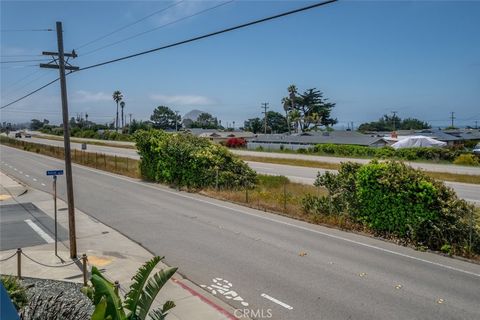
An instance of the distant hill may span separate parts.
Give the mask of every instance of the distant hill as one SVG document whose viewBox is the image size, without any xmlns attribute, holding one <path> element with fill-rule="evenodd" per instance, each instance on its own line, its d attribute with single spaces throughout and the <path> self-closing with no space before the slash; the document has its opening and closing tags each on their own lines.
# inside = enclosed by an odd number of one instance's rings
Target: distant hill
<svg viewBox="0 0 480 320">
<path fill-rule="evenodd" d="M 199 115 L 206 112 L 203 111 L 194 109 L 185 114 L 183 117 L 184 120 L 188 119 L 192 121 L 197 121 Z"/>
</svg>

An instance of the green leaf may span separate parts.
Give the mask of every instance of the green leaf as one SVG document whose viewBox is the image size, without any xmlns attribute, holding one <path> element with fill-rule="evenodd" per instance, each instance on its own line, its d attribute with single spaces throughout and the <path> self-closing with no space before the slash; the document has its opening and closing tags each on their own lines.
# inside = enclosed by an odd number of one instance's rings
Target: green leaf
<svg viewBox="0 0 480 320">
<path fill-rule="evenodd" d="M 150 316 L 152 320 L 164 320 L 167 315 L 169 310 L 175 307 L 175 303 L 172 301 L 168 301 L 166 302 L 165 302 L 162 308 L 163 309 L 157 309 L 150 312 L 149 316 Z"/>
<path fill-rule="evenodd" d="M 95 307 L 95 309 L 92 315 L 91 320 L 104 320 L 107 306 L 107 302 L 104 296 L 103 296 Z"/>
<path fill-rule="evenodd" d="M 106 317 L 111 316 L 113 320 L 123 320 L 127 318 L 123 310 L 122 303 L 120 298 L 117 293 L 113 284 L 105 279 L 103 276 L 99 275 L 92 270 L 92 274 L 91 281 L 95 290 L 94 299 L 94 303 L 98 304 L 103 296 L 105 297 L 107 304 L 106 313 Z"/>
<path fill-rule="evenodd" d="M 148 279 L 148 278 L 155 267 L 164 257 L 155 256 L 151 260 L 146 262 L 143 266 L 139 268 L 137 272 L 132 279 L 133 281 L 130 287 L 130 291 L 126 294 L 125 307 L 126 309 L 131 311 L 135 316 L 137 313 L 136 311 L 139 298 L 140 298 L 143 288 Z"/>
<path fill-rule="evenodd" d="M 151 306 L 154 300 L 158 293 L 161 289 L 168 281 L 173 275 L 176 272 L 177 268 L 169 268 L 160 271 L 152 276 L 148 281 L 144 289 L 138 302 L 138 316 L 140 320 L 145 320 Z"/>
</svg>

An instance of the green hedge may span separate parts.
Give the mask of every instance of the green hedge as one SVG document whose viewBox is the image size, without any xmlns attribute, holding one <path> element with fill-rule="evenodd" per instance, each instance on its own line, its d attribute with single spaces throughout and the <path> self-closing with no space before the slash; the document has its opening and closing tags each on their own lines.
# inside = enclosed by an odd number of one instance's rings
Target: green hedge
<svg viewBox="0 0 480 320">
<path fill-rule="evenodd" d="M 339 156 L 356 157 L 371 157 L 385 159 L 414 160 L 442 160 L 451 162 L 460 155 L 467 153 L 467 151 L 451 148 L 440 148 L 422 147 L 395 149 L 389 146 L 380 148 L 352 145 L 319 144 L 310 149 L 310 152 L 319 154 Z"/>
<path fill-rule="evenodd" d="M 381 162 L 373 161 L 365 165 L 349 163 L 343 163 L 338 174 L 328 173 L 318 175 L 315 185 L 326 187 L 330 195 L 321 197 L 308 195 L 304 198 L 303 207 L 306 212 L 317 214 L 334 214 L 345 215 L 376 233 L 383 236 L 401 239 L 406 242 L 436 250 L 448 247 L 451 253 L 460 254 L 480 253 L 480 226 L 475 222 L 476 216 L 475 208 L 465 201 L 458 198 L 453 190 L 445 186 L 443 182 L 436 181 L 419 170 L 414 169 L 402 163 L 394 161 Z"/>
<path fill-rule="evenodd" d="M 241 160 L 224 147 L 214 144 L 207 139 L 197 137 L 187 134 L 168 134 L 160 130 L 140 131 L 135 132 L 134 137 L 141 159 L 140 168 L 142 176 L 147 179 L 181 187 L 198 188 L 217 186 L 225 188 L 234 188 L 253 185 L 256 181 L 256 173 Z"/>
</svg>

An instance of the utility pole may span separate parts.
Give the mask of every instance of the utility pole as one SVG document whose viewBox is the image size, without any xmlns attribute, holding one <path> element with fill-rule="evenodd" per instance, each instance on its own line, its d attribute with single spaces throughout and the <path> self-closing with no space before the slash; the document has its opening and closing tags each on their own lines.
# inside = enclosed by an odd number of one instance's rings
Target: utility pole
<svg viewBox="0 0 480 320">
<path fill-rule="evenodd" d="M 262 107 L 264 110 L 265 111 L 261 113 L 264 113 L 264 132 L 266 135 L 267 131 L 267 111 L 269 103 L 267 102 L 263 102 L 265 103 L 261 103 Z"/>
<path fill-rule="evenodd" d="M 68 58 L 77 58 L 75 51 L 71 53 L 64 53 L 62 22 L 56 22 L 58 52 L 42 52 L 42 55 L 52 56 L 53 60 L 47 64 L 40 64 L 40 68 L 46 68 L 59 69 L 61 91 L 62 111 L 64 138 L 65 170 L 66 175 L 67 195 L 69 229 L 70 251 L 70 258 L 77 258 L 76 232 L 75 223 L 75 213 L 72 170 L 71 159 L 70 138 L 67 91 L 65 70 L 75 71 L 80 69 L 77 67 L 73 66 L 68 63 Z M 65 61 L 65 57 L 67 57 L 67 61 Z"/>
<path fill-rule="evenodd" d="M 132 113 L 127 114 L 129 115 L 129 127 L 131 125 L 132 117 Z"/>
<path fill-rule="evenodd" d="M 478 122 L 479 121 L 475 120 L 475 129 L 478 129 Z"/>
<path fill-rule="evenodd" d="M 178 132 L 178 116 L 179 112 L 177 109 L 175 112 L 175 131 Z"/>
<path fill-rule="evenodd" d="M 124 112 L 125 102 L 123 101 L 120 102 L 121 109 L 121 113 L 122 123 L 121 121 L 122 127 L 122 131 L 124 127 Z"/>
<path fill-rule="evenodd" d="M 395 111 L 392 111 L 393 115 L 393 131 L 397 130 L 396 129 L 396 114 L 399 112 Z"/>
<path fill-rule="evenodd" d="M 451 117 L 450 115 L 451 121 L 451 127 L 454 128 L 454 121 L 455 117 L 454 116 L 455 112 L 451 112 Z"/>
</svg>

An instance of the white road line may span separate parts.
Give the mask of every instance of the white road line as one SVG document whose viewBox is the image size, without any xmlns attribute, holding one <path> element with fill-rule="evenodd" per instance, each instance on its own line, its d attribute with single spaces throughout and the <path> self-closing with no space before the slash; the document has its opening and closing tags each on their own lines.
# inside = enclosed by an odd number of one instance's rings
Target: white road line
<svg viewBox="0 0 480 320">
<path fill-rule="evenodd" d="M 268 295 L 264 293 L 262 293 L 261 296 L 283 307 L 290 310 L 293 310 L 293 307 L 279 300 Z"/>
<path fill-rule="evenodd" d="M 14 171 L 18 171 L 15 167 L 14 170 Z"/>
<path fill-rule="evenodd" d="M 285 225 L 339 240 L 340 240 L 376 250 L 386 253 L 403 257 L 444 268 L 462 273 L 471 275 L 476 277 L 480 277 L 479 273 L 469 271 L 417 257 L 372 245 L 358 241 L 335 235 L 309 228 L 292 223 L 275 219 L 271 217 L 263 216 L 225 205 L 183 194 L 161 188 L 128 178 L 122 176 L 109 173 L 101 170 L 89 168 L 87 167 L 75 164 L 74 166 L 85 170 L 119 179 L 128 182 L 174 195 L 203 203 L 206 203 L 221 208 L 234 211 L 254 217 L 265 220 Z M 35 154 L 36 156 L 41 157 L 53 162 L 64 163 L 60 160 L 42 155 Z M 16 151 L 25 152 L 29 152 L 26 151 L 15 149 Z"/>
<path fill-rule="evenodd" d="M 23 174 L 23 172 L 21 171 L 18 172 L 21 174 Z"/>
<path fill-rule="evenodd" d="M 27 174 L 25 174 L 26 177 L 31 177 Z"/>
<path fill-rule="evenodd" d="M 33 178 L 33 181 L 37 181 L 37 179 L 35 178 Z"/>
<path fill-rule="evenodd" d="M 41 183 L 42 186 L 47 186 L 43 183 Z"/>
<path fill-rule="evenodd" d="M 36 233 L 48 243 L 54 243 L 54 239 L 51 237 L 36 224 L 31 220 L 29 219 L 25 219 L 27 220 L 24 220 Z"/>
</svg>

